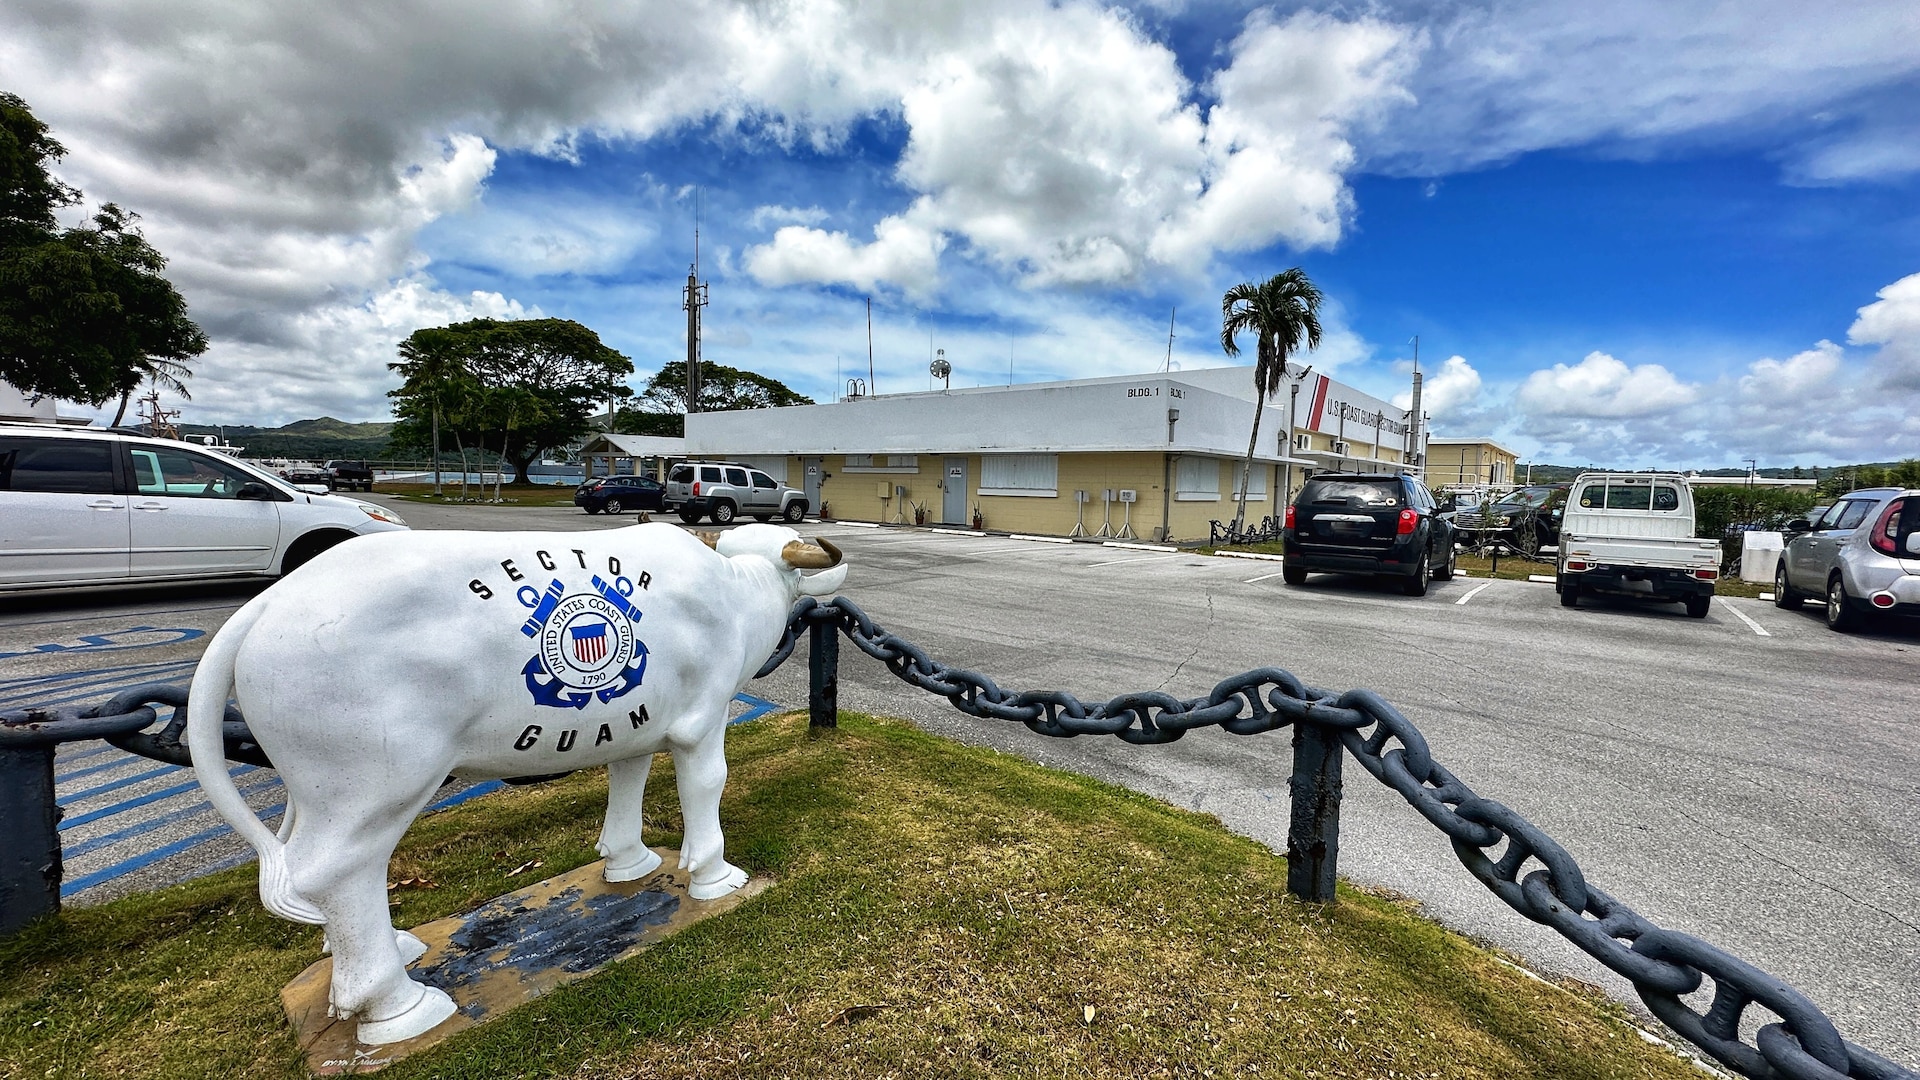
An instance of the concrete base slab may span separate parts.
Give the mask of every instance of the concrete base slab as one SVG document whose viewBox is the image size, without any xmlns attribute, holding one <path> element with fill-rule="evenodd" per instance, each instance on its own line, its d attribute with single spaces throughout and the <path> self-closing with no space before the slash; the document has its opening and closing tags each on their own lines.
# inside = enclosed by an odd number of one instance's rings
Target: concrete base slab
<svg viewBox="0 0 1920 1080">
<path fill-rule="evenodd" d="M 327 1016 L 332 958 L 321 959 L 297 976 L 280 992 L 284 1008 L 314 1076 L 371 1073 L 641 951 L 696 922 L 727 911 L 770 886 L 766 878 L 752 878 L 739 890 L 710 902 L 688 897 L 689 874 L 676 868 L 678 851 L 658 847 L 662 868 L 642 879 L 616 884 L 602 880 L 603 859 L 495 899 L 471 911 L 412 928 L 428 949 L 410 968 L 415 979 L 447 991 L 458 1010 L 440 1025 L 412 1039 L 373 1047 L 356 1042 L 357 1021 L 340 1021 Z"/>
</svg>

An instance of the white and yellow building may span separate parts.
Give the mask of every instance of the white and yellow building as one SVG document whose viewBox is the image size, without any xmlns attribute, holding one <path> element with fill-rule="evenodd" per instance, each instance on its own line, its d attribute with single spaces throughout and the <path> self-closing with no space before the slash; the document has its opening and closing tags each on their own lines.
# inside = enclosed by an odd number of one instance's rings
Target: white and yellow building
<svg viewBox="0 0 1920 1080">
<path fill-rule="evenodd" d="M 1499 487 L 1517 484 L 1516 467 L 1519 454 L 1488 437 L 1445 438 L 1432 437 L 1426 440 L 1425 480 L 1434 488 L 1453 486 Z"/>
<path fill-rule="evenodd" d="M 684 449 L 688 458 L 742 460 L 806 491 L 811 507 L 845 520 L 937 524 L 1056 535 L 1125 535 L 1174 540 L 1207 538 L 1210 520 L 1231 520 L 1256 405 L 1250 366 L 866 397 L 826 404 L 689 415 Z M 1272 492 L 1297 490 L 1311 472 L 1330 470 L 1400 471 L 1417 462 L 1407 411 L 1295 365 L 1265 407 L 1248 490 L 1248 520 L 1278 513 Z"/>
</svg>

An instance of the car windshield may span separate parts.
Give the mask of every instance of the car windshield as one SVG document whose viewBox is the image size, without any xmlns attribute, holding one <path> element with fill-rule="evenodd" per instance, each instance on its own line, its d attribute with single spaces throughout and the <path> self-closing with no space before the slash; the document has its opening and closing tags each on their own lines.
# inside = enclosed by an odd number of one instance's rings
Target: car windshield
<svg viewBox="0 0 1920 1080">
<path fill-rule="evenodd" d="M 1544 505 L 1552 496 L 1557 489 L 1550 487 L 1529 487 L 1516 490 L 1500 497 L 1498 501 L 1501 505 L 1509 506 L 1538 508 Z"/>
<path fill-rule="evenodd" d="M 1303 493 L 1305 501 L 1311 503 L 1331 503 L 1356 506 L 1395 506 L 1399 504 L 1399 488 L 1396 482 L 1388 480 L 1373 481 L 1355 480 L 1312 481 Z"/>
</svg>

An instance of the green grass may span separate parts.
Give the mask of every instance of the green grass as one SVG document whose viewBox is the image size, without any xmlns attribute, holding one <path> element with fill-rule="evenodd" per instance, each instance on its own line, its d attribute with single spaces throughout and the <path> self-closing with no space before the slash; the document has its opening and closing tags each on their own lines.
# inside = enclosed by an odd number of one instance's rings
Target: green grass
<svg viewBox="0 0 1920 1080">
<path fill-rule="evenodd" d="M 1285 861 L 1204 817 L 1101 783 L 932 737 L 903 723 L 843 714 L 839 730 L 813 733 L 799 714 L 766 719 L 729 733 L 730 782 L 723 810 L 731 859 L 777 885 L 733 912 L 698 924 L 639 957 L 517 1010 L 389 1070 L 392 1077 L 611 1077 L 1148 1076 L 1696 1078 L 1692 1065 L 1639 1039 L 1616 1006 L 1585 989 L 1544 986 L 1394 900 L 1343 887 L 1334 905 L 1302 905 L 1284 894 Z M 303 1071 L 276 1000 L 279 987 L 318 956 L 319 931 L 274 920 L 258 907 L 251 867 L 46 921 L 0 947 L 0 1076 L 296 1077 Z M 417 823 L 396 859 L 392 878 L 427 877 L 437 888 L 396 890 L 395 923 L 405 927 L 455 912 L 525 883 L 504 875 L 531 857 L 555 873 L 591 860 L 605 789 L 596 771 L 476 801 Z M 663 757 L 649 793 L 650 842 L 676 844 L 680 825 L 670 767 Z M 1407 811 L 1409 837 L 1439 844 Z"/>
<path fill-rule="evenodd" d="M 525 484 L 506 483 L 501 488 L 502 507 L 528 507 L 574 506 L 574 494 L 577 485 Z M 460 503 L 460 484 L 443 482 L 441 496 L 432 495 L 432 483 L 395 483 L 382 481 L 376 484 L 376 491 L 405 501 L 437 504 Z M 468 501 L 491 506 L 495 487 L 490 483 L 485 485 L 468 484 Z"/>
</svg>

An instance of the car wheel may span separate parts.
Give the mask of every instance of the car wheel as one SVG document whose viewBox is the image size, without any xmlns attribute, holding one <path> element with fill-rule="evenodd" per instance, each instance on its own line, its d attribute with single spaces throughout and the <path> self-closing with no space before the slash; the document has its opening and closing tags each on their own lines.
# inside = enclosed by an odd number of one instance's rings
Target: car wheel
<svg viewBox="0 0 1920 1080">
<path fill-rule="evenodd" d="M 698 522 L 701 515 L 697 512 L 683 507 L 676 512 L 681 521 L 687 524 L 693 524 Z"/>
<path fill-rule="evenodd" d="M 1797 609 L 1801 607 L 1803 600 L 1789 585 L 1784 560 L 1777 567 L 1774 581 L 1775 587 L 1774 606 L 1784 609 Z"/>
<path fill-rule="evenodd" d="M 611 515 L 617 515 L 623 512 L 624 508 L 622 501 L 617 498 L 609 498 L 604 506 L 605 512 Z"/>
<path fill-rule="evenodd" d="M 724 525 L 731 523 L 735 518 L 736 510 L 732 503 L 723 500 L 715 503 L 712 508 L 710 516 L 715 524 Z"/>
<path fill-rule="evenodd" d="M 1403 594 L 1416 597 L 1425 595 L 1428 590 L 1428 585 L 1431 575 L 1430 552 L 1423 551 L 1413 575 L 1402 583 Z"/>
<path fill-rule="evenodd" d="M 804 519 L 806 508 L 803 503 L 796 501 L 789 504 L 782 513 L 784 520 L 791 524 L 801 523 Z"/>
<path fill-rule="evenodd" d="M 1307 577 L 1307 572 L 1303 567 L 1289 566 L 1284 566 L 1281 575 L 1283 580 L 1286 584 L 1295 586 L 1302 585 Z"/>
<path fill-rule="evenodd" d="M 1455 577 L 1457 556 L 1450 549 L 1447 562 L 1442 566 L 1435 569 L 1432 576 L 1435 580 L 1448 581 Z"/>
<path fill-rule="evenodd" d="M 1568 580 L 1560 586 L 1559 598 L 1561 606 L 1570 608 L 1577 607 L 1579 595 L 1579 584 Z"/>
<path fill-rule="evenodd" d="M 1708 613 L 1712 599 L 1712 595 L 1699 595 L 1686 598 L 1684 602 L 1687 616 L 1694 618 L 1704 618 Z"/>
<path fill-rule="evenodd" d="M 1826 603 L 1826 620 L 1829 627 L 1836 632 L 1849 632 L 1857 630 L 1862 620 L 1861 614 L 1853 608 L 1840 575 L 1835 574 L 1828 584 Z"/>
</svg>

